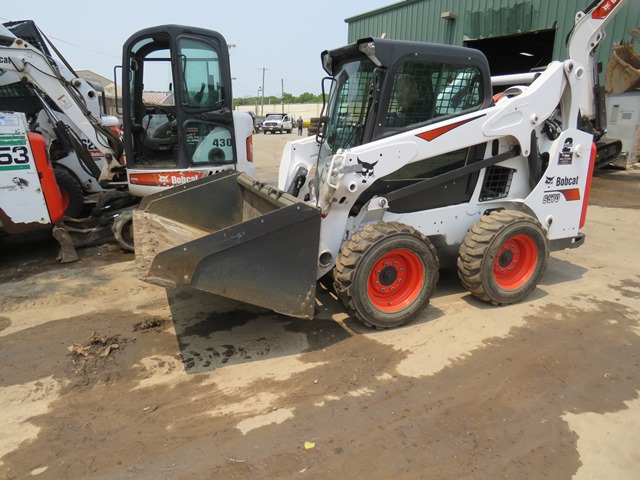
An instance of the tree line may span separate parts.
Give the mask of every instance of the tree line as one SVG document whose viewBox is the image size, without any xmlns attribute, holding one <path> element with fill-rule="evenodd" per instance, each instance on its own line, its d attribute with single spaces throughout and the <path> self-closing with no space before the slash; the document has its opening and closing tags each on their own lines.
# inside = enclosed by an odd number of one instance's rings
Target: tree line
<svg viewBox="0 0 640 480">
<path fill-rule="evenodd" d="M 298 96 L 286 93 L 282 96 L 264 96 L 264 105 L 277 105 L 282 103 L 289 104 L 320 103 L 322 102 L 322 95 L 317 95 L 307 92 L 305 92 Z M 263 101 L 262 97 L 252 97 L 234 98 L 233 101 L 235 106 L 257 105 L 255 104 L 261 105 Z"/>
</svg>

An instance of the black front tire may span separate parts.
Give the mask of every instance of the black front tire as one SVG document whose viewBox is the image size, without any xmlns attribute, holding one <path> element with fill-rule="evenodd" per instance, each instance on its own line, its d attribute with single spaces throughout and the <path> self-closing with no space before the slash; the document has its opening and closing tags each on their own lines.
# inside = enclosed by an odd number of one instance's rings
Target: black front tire
<svg viewBox="0 0 640 480">
<path fill-rule="evenodd" d="M 460 248 L 457 263 L 459 277 L 466 289 L 479 299 L 497 305 L 517 303 L 523 299 L 535 289 L 546 269 L 549 256 L 549 242 L 541 225 L 535 218 L 522 212 L 510 210 L 499 210 L 482 217 L 468 232 Z"/>
<path fill-rule="evenodd" d="M 381 222 L 374 224 L 368 224 L 362 231 L 355 233 L 351 239 L 343 244 L 336 262 L 335 273 L 335 287 L 337 295 L 347 310 L 365 325 L 380 328 L 391 328 L 406 324 L 414 319 L 426 308 L 434 291 L 439 275 L 439 262 L 436 251 L 429 239 L 414 228 L 397 222 Z"/>
<path fill-rule="evenodd" d="M 54 168 L 54 173 L 65 207 L 64 215 L 71 218 L 77 218 L 82 214 L 84 207 L 84 191 L 79 181 L 70 173 L 62 168 Z"/>
</svg>

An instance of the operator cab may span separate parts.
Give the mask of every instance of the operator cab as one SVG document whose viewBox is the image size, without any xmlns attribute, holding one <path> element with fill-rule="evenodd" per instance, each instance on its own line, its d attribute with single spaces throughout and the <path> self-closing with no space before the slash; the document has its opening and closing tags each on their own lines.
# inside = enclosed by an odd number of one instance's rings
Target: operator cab
<svg viewBox="0 0 640 480">
<path fill-rule="evenodd" d="M 342 48 L 322 53 L 323 65 L 332 82 L 328 110 L 328 120 L 323 139 L 333 154 L 340 148 L 350 148 L 487 107 L 492 104 L 491 83 L 487 60 L 481 52 L 462 47 L 374 38 L 366 38 Z"/>
<path fill-rule="evenodd" d="M 234 124 L 231 110 L 232 98 L 228 48 L 223 35 L 213 31 L 176 25 L 165 25 L 142 30 L 128 39 L 124 46 L 123 88 L 124 130 L 131 133 L 124 138 L 127 167 L 139 169 L 186 169 L 202 167 L 222 167 L 237 164 L 237 156 L 233 140 Z"/>
<path fill-rule="evenodd" d="M 330 76 L 331 87 L 324 125 L 319 133 L 320 152 L 315 177 L 311 183 L 312 193 L 318 190 L 321 180 L 333 157 L 339 150 L 352 148 L 413 130 L 418 134 L 428 130 L 428 125 L 490 107 L 493 103 L 489 67 L 485 56 L 479 51 L 463 47 L 375 38 L 366 38 L 341 48 L 323 52 L 322 57 L 324 69 Z M 353 208 L 353 216 L 373 195 L 387 195 L 393 191 L 460 168 L 482 158 L 486 145 L 482 144 L 418 160 L 379 179 L 358 199 Z M 469 201 L 477 175 L 473 173 L 462 179 L 456 178 L 433 189 L 426 195 L 422 192 L 407 200 L 390 202 L 390 211 L 402 213 Z M 363 177 L 369 176 L 375 165 L 362 163 Z"/>
</svg>

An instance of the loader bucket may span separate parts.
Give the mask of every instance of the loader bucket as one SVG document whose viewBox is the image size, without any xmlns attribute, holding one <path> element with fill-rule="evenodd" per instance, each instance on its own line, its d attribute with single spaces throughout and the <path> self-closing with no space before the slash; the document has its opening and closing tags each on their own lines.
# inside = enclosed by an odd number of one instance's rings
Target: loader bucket
<svg viewBox="0 0 640 480">
<path fill-rule="evenodd" d="M 133 217 L 136 263 L 141 278 L 147 282 L 169 288 L 184 285 L 300 318 L 313 318 L 315 302 L 316 273 L 320 228 L 320 211 L 279 190 L 256 181 L 242 172 L 224 172 L 177 187 L 144 198 Z"/>
<path fill-rule="evenodd" d="M 634 49 L 633 43 L 626 43 L 624 44 L 616 45 L 612 48 L 612 52 L 605 72 L 605 91 L 609 94 L 620 94 L 632 91 L 640 87 L 640 56 Z"/>
</svg>

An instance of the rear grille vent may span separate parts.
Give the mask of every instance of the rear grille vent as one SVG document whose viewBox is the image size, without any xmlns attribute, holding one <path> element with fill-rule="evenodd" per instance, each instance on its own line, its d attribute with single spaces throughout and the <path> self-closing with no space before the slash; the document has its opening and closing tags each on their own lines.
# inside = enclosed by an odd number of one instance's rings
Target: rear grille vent
<svg viewBox="0 0 640 480">
<path fill-rule="evenodd" d="M 491 166 L 486 169 L 483 186 L 480 195 L 480 201 L 486 201 L 504 198 L 508 195 L 515 169 L 498 166 Z"/>
</svg>

